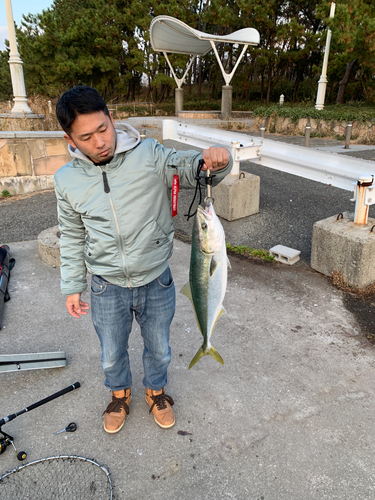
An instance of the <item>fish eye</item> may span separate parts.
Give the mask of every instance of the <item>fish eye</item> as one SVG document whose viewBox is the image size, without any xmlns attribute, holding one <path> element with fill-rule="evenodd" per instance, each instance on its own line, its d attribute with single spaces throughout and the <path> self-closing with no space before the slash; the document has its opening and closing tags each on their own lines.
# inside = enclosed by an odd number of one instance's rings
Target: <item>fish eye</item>
<svg viewBox="0 0 375 500">
<path fill-rule="evenodd" d="M 206 230 L 207 228 L 207 224 L 206 223 L 202 223 L 201 227 L 202 227 L 203 230 Z"/>
</svg>

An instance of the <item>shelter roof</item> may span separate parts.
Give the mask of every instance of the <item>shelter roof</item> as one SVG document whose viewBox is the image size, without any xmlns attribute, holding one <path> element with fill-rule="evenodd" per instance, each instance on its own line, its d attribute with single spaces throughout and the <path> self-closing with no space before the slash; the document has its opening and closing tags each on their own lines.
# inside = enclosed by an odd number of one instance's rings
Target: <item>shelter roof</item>
<svg viewBox="0 0 375 500">
<path fill-rule="evenodd" d="M 151 21 L 150 30 L 150 37 L 153 50 L 157 52 L 165 52 L 203 56 L 212 49 L 211 40 L 215 43 L 223 42 L 237 44 L 258 45 L 260 41 L 260 36 L 258 31 L 253 28 L 246 28 L 236 31 L 231 34 L 221 36 L 208 34 L 192 28 L 186 24 L 179 20 L 169 16 L 158 16 Z"/>
</svg>

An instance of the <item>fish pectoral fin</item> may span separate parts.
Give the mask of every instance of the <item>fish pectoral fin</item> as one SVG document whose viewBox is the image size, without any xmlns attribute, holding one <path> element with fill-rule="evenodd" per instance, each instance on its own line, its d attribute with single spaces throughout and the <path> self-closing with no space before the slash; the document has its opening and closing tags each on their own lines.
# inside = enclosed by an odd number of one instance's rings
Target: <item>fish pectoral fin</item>
<svg viewBox="0 0 375 500">
<path fill-rule="evenodd" d="M 217 361 L 223 365 L 224 365 L 224 361 L 220 355 L 212 345 L 211 346 L 209 350 L 210 351 L 204 351 L 202 345 L 192 360 L 189 366 L 189 370 L 205 355 L 210 355 Z"/>
<path fill-rule="evenodd" d="M 187 282 L 181 290 L 181 293 L 188 297 L 191 302 L 193 303 L 191 290 L 190 283 L 191 282 Z"/>
<path fill-rule="evenodd" d="M 230 269 L 232 269 L 228 256 L 227 258 L 227 267 Z"/>
<path fill-rule="evenodd" d="M 214 258 L 216 257 L 212 257 L 211 259 L 210 266 L 210 276 L 212 276 L 216 269 L 218 264 L 217 263 L 216 259 Z"/>
</svg>

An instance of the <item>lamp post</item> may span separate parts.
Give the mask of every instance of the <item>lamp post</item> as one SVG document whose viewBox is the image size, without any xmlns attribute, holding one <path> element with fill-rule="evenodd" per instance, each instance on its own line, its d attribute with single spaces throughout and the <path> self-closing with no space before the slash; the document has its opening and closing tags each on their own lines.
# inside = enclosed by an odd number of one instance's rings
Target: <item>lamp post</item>
<svg viewBox="0 0 375 500">
<path fill-rule="evenodd" d="M 328 29 L 327 34 L 326 44 L 323 62 L 322 74 L 318 83 L 318 89 L 316 103 L 315 108 L 318 110 L 323 110 L 324 106 L 326 89 L 328 81 L 327 76 L 327 72 L 329 53 L 330 49 L 331 35 L 331 31 L 332 30 Z M 335 2 L 331 2 L 330 18 L 334 18 L 335 8 Z"/>
<path fill-rule="evenodd" d="M 11 111 L 12 114 L 33 114 L 27 103 L 26 93 L 24 79 L 22 61 L 18 52 L 12 10 L 11 0 L 5 0 L 5 5 L 9 38 L 10 52 L 9 62 L 11 75 L 12 86 L 14 98 L 14 105 Z"/>
</svg>

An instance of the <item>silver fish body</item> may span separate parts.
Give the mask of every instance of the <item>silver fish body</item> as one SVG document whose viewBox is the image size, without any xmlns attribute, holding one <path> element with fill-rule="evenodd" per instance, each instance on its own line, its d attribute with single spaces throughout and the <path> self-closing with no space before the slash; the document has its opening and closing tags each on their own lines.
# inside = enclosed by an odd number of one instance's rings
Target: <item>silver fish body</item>
<svg viewBox="0 0 375 500">
<path fill-rule="evenodd" d="M 220 355 L 210 343 L 212 332 L 218 319 L 225 310 L 222 305 L 226 290 L 227 280 L 227 270 L 230 265 L 227 257 L 224 231 L 220 221 L 216 215 L 211 202 L 204 208 L 198 207 L 193 226 L 189 281 L 181 291 L 191 300 L 195 313 L 198 325 L 203 336 L 203 343 L 189 366 L 189 370 L 203 355 L 210 355 L 220 363 L 225 364 Z"/>
</svg>

